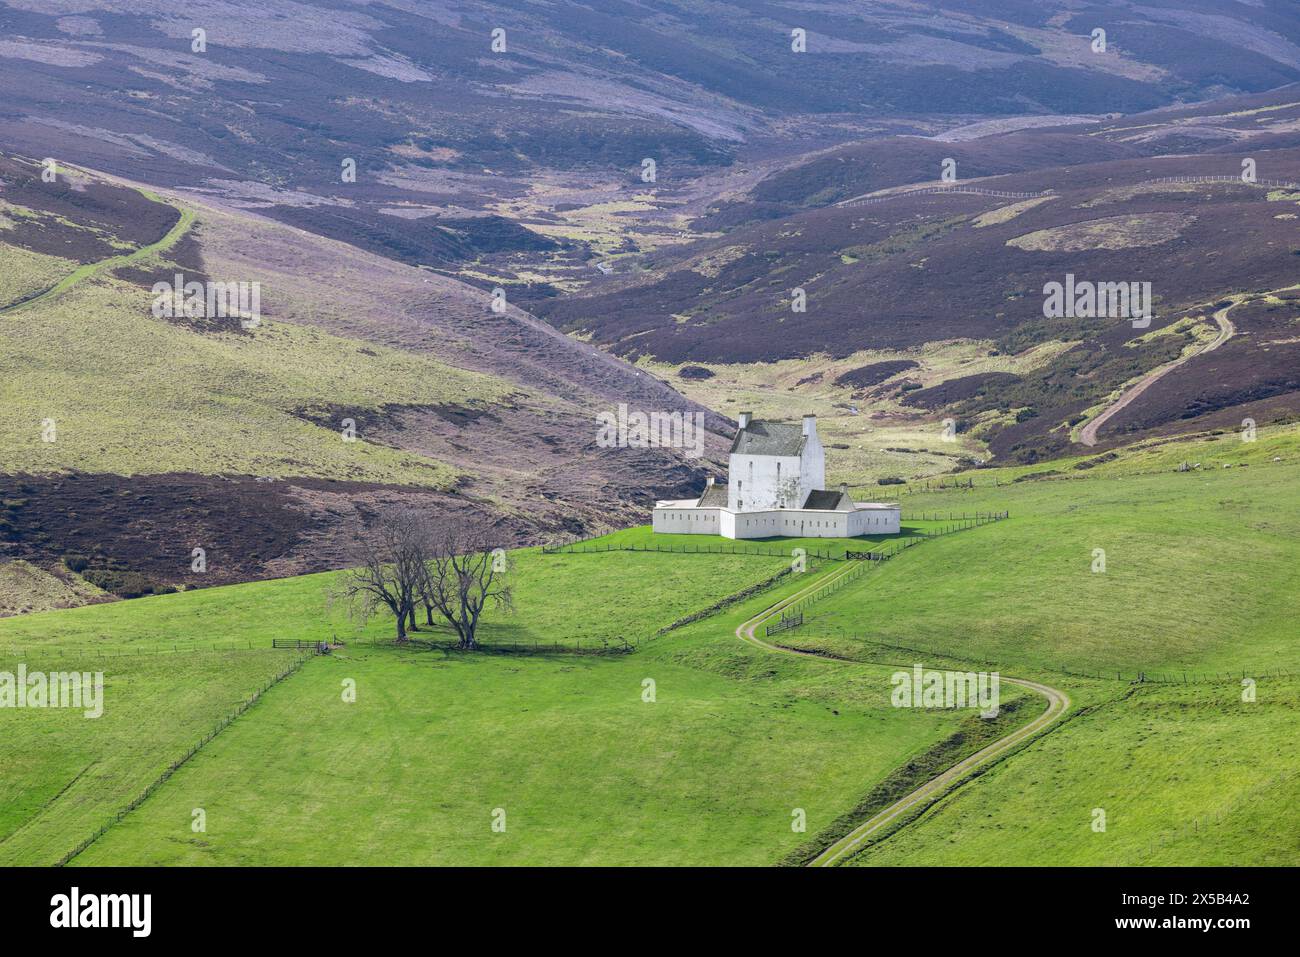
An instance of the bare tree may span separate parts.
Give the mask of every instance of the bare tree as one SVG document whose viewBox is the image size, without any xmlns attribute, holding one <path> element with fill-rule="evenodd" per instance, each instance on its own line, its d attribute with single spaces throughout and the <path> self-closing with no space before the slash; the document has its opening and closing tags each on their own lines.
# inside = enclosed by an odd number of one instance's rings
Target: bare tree
<svg viewBox="0 0 1300 957">
<path fill-rule="evenodd" d="M 427 533 L 426 522 L 420 513 L 410 509 L 394 509 L 382 513 L 373 528 L 362 530 L 354 540 L 351 559 L 354 567 L 342 576 L 337 593 L 350 605 L 354 615 L 367 621 L 381 608 L 388 608 L 396 622 L 396 642 L 407 641 L 408 620 L 413 631 L 415 608 L 424 574 L 424 545 Z"/>
<path fill-rule="evenodd" d="M 429 624 L 433 622 L 433 612 L 437 611 L 456 632 L 460 649 L 477 648 L 477 633 L 483 611 L 489 604 L 505 611 L 513 611 L 513 596 L 507 577 L 510 562 L 506 550 L 494 546 L 493 533 L 487 525 L 444 521 L 427 525 L 423 538 L 424 559 L 418 597 L 424 603 Z"/>
</svg>

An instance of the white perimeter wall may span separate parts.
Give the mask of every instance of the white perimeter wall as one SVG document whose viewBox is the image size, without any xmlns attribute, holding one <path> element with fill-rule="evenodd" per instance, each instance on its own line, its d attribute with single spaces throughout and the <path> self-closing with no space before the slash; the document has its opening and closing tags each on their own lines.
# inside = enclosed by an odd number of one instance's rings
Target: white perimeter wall
<svg viewBox="0 0 1300 957">
<path fill-rule="evenodd" d="M 652 521 L 653 531 L 657 533 L 696 534 L 712 534 L 735 539 L 765 538 L 778 536 L 846 538 L 867 535 L 896 534 L 900 531 L 900 509 L 874 509 L 847 511 L 772 510 L 736 513 L 718 508 L 666 508 L 654 509 Z"/>
<path fill-rule="evenodd" d="M 658 533 L 695 534 L 721 534 L 719 516 L 721 508 L 655 508 L 652 517 L 652 531 Z"/>
<path fill-rule="evenodd" d="M 899 512 L 894 510 L 833 511 L 811 510 L 773 510 L 755 513 L 723 514 L 723 535 L 740 539 L 780 536 L 841 538 L 877 534 L 896 534 L 899 530 Z M 727 526 L 732 525 L 734 532 L 728 533 Z"/>
<path fill-rule="evenodd" d="M 850 517 L 850 536 L 854 537 L 863 535 L 896 534 L 901 531 L 901 509 L 865 509 L 848 513 Z"/>
</svg>

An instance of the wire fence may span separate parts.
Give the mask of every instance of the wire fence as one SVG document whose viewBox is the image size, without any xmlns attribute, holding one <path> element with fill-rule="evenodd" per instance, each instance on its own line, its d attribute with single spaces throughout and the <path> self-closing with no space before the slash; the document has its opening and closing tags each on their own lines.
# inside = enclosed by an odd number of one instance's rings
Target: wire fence
<svg viewBox="0 0 1300 957">
<path fill-rule="evenodd" d="M 783 611 L 787 612 L 803 608 L 836 592 L 848 584 L 856 581 L 878 565 L 892 558 L 901 552 L 926 540 L 919 537 L 909 539 L 895 544 L 889 549 L 875 554 L 875 558 L 855 564 L 851 569 L 836 576 L 814 592 L 787 606 Z M 801 613 L 799 619 L 800 626 L 805 622 Z"/>
<path fill-rule="evenodd" d="M 20 647 L 16 646 L 0 648 L 0 660 L 9 658 L 26 660 L 56 657 L 74 657 L 84 660 L 107 661 L 155 656 L 244 651 L 266 652 L 269 647 L 262 643 L 255 643 L 251 640 L 220 643 L 196 642 L 172 643 L 168 645 L 120 645 L 114 646 L 92 645 L 37 644 Z M 295 644 L 313 647 L 321 642 L 311 641 Z"/>
<path fill-rule="evenodd" d="M 924 522 L 947 523 L 944 527 L 951 527 L 957 525 L 966 528 L 1010 518 L 1008 510 L 993 512 L 958 513 L 952 511 L 944 512 L 924 512 L 903 517 L 902 523 L 919 521 Z M 920 530 L 919 534 L 929 535 L 936 534 L 934 530 Z"/>
<path fill-rule="evenodd" d="M 1300 183 L 1269 179 L 1256 179 L 1248 181 L 1237 175 L 1219 175 L 1163 177 L 1145 181 L 1139 185 L 1175 183 L 1202 184 L 1232 183 L 1237 185 L 1250 186 L 1261 188 L 1277 188 L 1291 190 L 1300 190 Z"/>
<path fill-rule="evenodd" d="M 1212 827 L 1222 823 L 1224 819 L 1247 804 L 1264 799 L 1263 794 L 1272 791 L 1277 790 L 1276 807 L 1289 807 L 1294 801 L 1293 782 L 1300 772 L 1292 770 L 1281 772 L 1245 793 L 1219 807 L 1194 816 L 1184 824 L 1167 830 L 1148 840 L 1147 857 L 1154 856 L 1157 847 L 1161 848 L 1189 836 L 1198 836 Z"/>
<path fill-rule="evenodd" d="M 460 652 L 494 655 L 563 655 L 590 656 L 631 654 L 637 647 L 637 640 L 620 635 L 580 635 L 560 639 L 515 641 L 497 640 L 477 641 L 474 649 L 463 649 L 456 638 L 438 638 L 408 637 L 406 642 L 400 644 L 394 639 L 367 638 L 355 639 L 350 644 L 362 646 L 393 648 L 412 647 L 449 653 Z"/>
<path fill-rule="evenodd" d="M 770 546 L 749 546 L 683 543 L 679 544 L 665 543 L 644 544 L 630 543 L 584 543 L 590 540 L 581 540 L 575 543 L 543 546 L 542 550 L 544 554 L 604 553 L 624 551 L 629 552 L 648 552 L 686 554 L 712 554 L 791 558 L 789 549 Z M 805 549 L 806 556 L 829 560 L 836 560 L 841 557 L 829 549 Z"/>
<path fill-rule="evenodd" d="M 1053 195 L 1052 191 L 1032 192 L 1001 191 L 978 187 L 954 184 L 950 185 L 938 185 L 916 189 L 907 189 L 885 195 L 858 197 L 837 202 L 833 205 L 842 208 L 854 208 L 876 204 L 904 197 L 942 193 L 949 193 L 981 196 L 1005 199 L 1037 199 Z"/>
<path fill-rule="evenodd" d="M 876 552 L 864 553 L 870 558 L 856 563 L 854 568 L 834 576 L 822 587 L 785 607 L 783 613 L 803 608 L 832 594 L 860 578 L 870 570 L 904 551 L 930 539 L 1009 519 L 1009 510 L 959 517 L 954 515 L 951 521 L 938 528 L 919 532 L 916 536 L 891 543 L 889 547 Z M 798 624 L 803 625 L 805 620 L 801 613 Z"/>
<path fill-rule="evenodd" d="M 1139 667 L 1124 669 L 1083 668 L 1066 664 L 1039 663 L 1018 663 L 1019 667 L 1071 677 L 1120 682 L 1131 684 L 1167 684 L 1172 685 L 1209 684 L 1239 681 L 1245 679 L 1261 680 L 1298 677 L 1300 671 L 1275 667 L 1224 671 L 1166 670 L 1157 671 Z M 936 660 L 946 660 L 977 665 L 989 668 L 1005 667 L 1006 663 L 972 654 L 969 650 L 959 651 L 884 641 L 861 634 L 848 633 L 841 629 L 829 629 L 821 634 L 846 642 L 868 645 Z M 805 623 L 811 626 L 819 620 L 818 615 L 806 616 Z"/>
<path fill-rule="evenodd" d="M 1178 670 L 1157 672 L 1145 669 L 1106 671 L 1085 669 L 1062 665 L 1057 668 L 1048 669 L 1067 676 L 1134 683 L 1179 684 L 1203 684 L 1250 679 L 1255 680 L 1296 677 L 1300 672 L 1294 670 L 1268 669 L 1253 671 L 1247 669 L 1218 672 L 1203 672 Z"/>
<path fill-rule="evenodd" d="M 101 837 L 112 827 L 137 808 L 154 793 L 182 766 L 197 754 L 201 749 L 257 703 L 266 692 L 301 669 L 305 662 L 320 652 L 313 652 L 296 658 L 293 663 L 270 679 L 232 712 L 226 716 L 198 742 L 190 747 L 182 756 L 172 761 L 162 773 L 132 800 L 92 834 L 59 859 L 55 866 L 64 866 Z"/>
<path fill-rule="evenodd" d="M 788 616 L 784 610 L 782 616 L 778 622 L 774 624 L 766 626 L 765 631 L 766 636 L 769 637 L 787 630 L 800 626 L 803 622 L 803 615 L 801 611 L 798 615 Z"/>
<path fill-rule="evenodd" d="M 793 573 L 794 569 L 793 564 L 783 568 L 774 575 L 723 598 L 706 607 L 677 620 L 655 632 L 655 636 L 662 635 L 713 615 L 727 607 L 768 589 L 783 578 Z"/>
</svg>

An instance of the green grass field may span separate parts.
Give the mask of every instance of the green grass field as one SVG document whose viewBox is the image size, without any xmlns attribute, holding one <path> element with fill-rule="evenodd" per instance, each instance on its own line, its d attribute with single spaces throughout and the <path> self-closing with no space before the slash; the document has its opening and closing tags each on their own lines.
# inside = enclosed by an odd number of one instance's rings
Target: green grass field
<svg viewBox="0 0 1300 957">
<path fill-rule="evenodd" d="M 240 721 L 179 772 L 149 803 L 77 859 L 77 864 L 737 864 L 771 864 L 803 838 L 791 830 L 792 810 L 803 807 L 811 829 L 824 826 L 853 803 L 864 783 L 876 780 L 941 734 L 947 715 L 904 714 L 889 707 L 883 675 L 876 698 L 839 711 L 797 693 L 795 680 L 739 681 L 696 668 L 634 657 L 611 659 L 473 657 L 371 649 L 313 661 L 304 672 L 268 695 L 255 720 Z M 344 704 L 339 688 L 346 677 L 356 681 L 357 701 Z M 190 832 L 193 808 L 207 811 L 206 833 Z M 644 679 L 655 681 L 655 703 L 642 701 Z M 497 807 L 507 815 L 504 834 L 491 829 Z"/>
<path fill-rule="evenodd" d="M 0 271 L 0 309 L 36 295 L 55 284 L 60 278 L 74 270 L 77 263 L 67 259 L 34 252 L 4 242 L 4 209 L 0 205 L 0 254 L 4 260 L 4 269 Z"/>
<path fill-rule="evenodd" d="M 811 831 L 826 825 L 854 804 L 864 789 L 956 729 L 960 713 L 890 708 L 888 668 L 851 665 L 852 675 L 835 675 L 819 661 L 776 661 L 730 634 L 740 621 L 801 581 L 787 578 L 772 590 L 622 656 L 468 655 L 360 644 L 312 661 L 266 696 L 76 860 L 94 862 L 333 863 L 773 863 L 807 838 L 790 828 L 792 810 L 803 807 Z M 32 863 L 56 861 L 143 787 L 159 768 L 107 732 L 110 713 L 174 754 L 200 736 L 203 725 L 164 726 L 171 713 L 207 672 L 186 672 L 187 662 L 267 661 L 269 639 L 284 632 L 268 625 L 320 607 L 325 575 L 163 596 L 0 622 L 0 646 L 28 647 L 22 660 L 59 653 L 62 662 L 89 661 L 109 676 L 104 720 L 90 721 L 51 711 L 66 727 L 56 763 L 35 763 L 15 780 L 26 785 L 4 810 L 28 834 L 45 833 L 45 840 L 0 840 L 0 859 Z M 563 638 L 569 626 L 650 630 L 768 578 L 785 559 L 644 554 L 549 556 L 526 551 L 516 557 L 517 615 L 534 636 Z M 130 768 L 129 787 L 94 781 L 95 802 L 68 806 L 61 791 L 85 756 L 101 750 Z M 175 667 L 177 680 L 165 694 L 147 683 L 114 686 L 112 677 L 129 668 L 163 676 Z M 34 753 L 41 745 L 30 712 L 11 712 L 12 738 Z M 222 687 L 248 692 L 263 676 L 232 667 L 222 674 Z M 194 651 L 216 639 L 252 642 L 255 649 Z M 328 614 L 300 633 L 323 637 L 339 622 Z M 507 807 L 507 839 L 489 829 L 496 806 Z M 356 681 L 357 703 L 344 704 L 340 689 L 344 677 Z M 205 834 L 189 831 L 196 806 L 209 815 Z M 655 703 L 641 700 L 646 677 L 656 682 Z M 102 646 L 96 659 L 80 648 Z"/>
<path fill-rule="evenodd" d="M 284 663 L 268 649 L 272 637 L 342 637 L 350 643 L 277 684 L 73 863 L 771 864 L 793 857 L 873 792 L 907 787 L 909 766 L 928 769 L 957 759 L 966 712 L 890 707 L 890 673 L 916 663 L 1034 678 L 1066 691 L 1075 704 L 1069 717 L 851 858 L 853 864 L 1297 864 L 1300 822 L 1291 811 L 1300 763 L 1296 742 L 1297 480 L 1297 428 L 1287 426 L 1246 445 L 1226 435 L 1193 447 L 1202 470 L 1174 472 L 1190 445 L 1146 449 L 1059 477 L 905 496 L 905 513 L 1010 510 L 1011 519 L 923 541 L 805 608 L 807 622 L 779 639 L 857 660 L 791 657 L 741 643 L 733 633 L 748 617 L 844 564 L 822 560 L 696 622 L 656 636 L 660 628 L 767 580 L 787 566 L 794 541 L 773 542 L 774 556 L 626 551 L 547 555 L 530 549 L 515 553 L 516 612 L 486 621 L 488 647 L 560 644 L 560 653 L 474 654 L 385 646 L 392 622 L 357 625 L 328 600 L 330 574 L 221 588 L 0 619 L 0 671 L 19 659 L 106 672 L 105 718 L 91 722 L 64 712 L 2 712 L 4 747 L 20 757 L 0 792 L 0 862 L 56 861 L 105 823 Z M 633 654 L 567 655 L 579 639 L 633 638 Z M 667 540 L 637 528 L 600 540 L 628 549 Z M 1003 688 L 1025 721 L 1042 710 L 1043 699 Z M 1137 671 L 1174 678 L 1187 670 L 1190 683 L 1131 681 Z M 1242 701 L 1241 672 L 1258 679 L 1256 702 Z M 807 812 L 807 832 L 790 830 L 795 808 Z M 1094 548 L 1106 549 L 1106 571 L 1093 572 Z M 356 703 L 341 699 L 345 678 L 356 682 Z M 206 831 L 191 830 L 194 809 L 206 812 Z M 491 829 L 495 808 L 505 809 L 506 831 Z M 1106 813 L 1106 831 L 1093 831 L 1094 808 Z M 644 680 L 654 680 L 655 702 L 642 701 Z M 808 539 L 808 548 L 848 545 Z"/>
<path fill-rule="evenodd" d="M 1294 807 L 1300 782 L 1300 740 L 1294 732 L 1300 721 L 1300 679 L 1260 680 L 1255 703 L 1243 702 L 1240 682 L 1188 685 L 1148 685 L 1068 722 L 1028 751 L 994 768 L 914 823 L 852 860 L 859 865 L 999 865 L 1051 863 L 1065 865 L 1240 866 L 1297 865 L 1299 829 Z M 1104 814 L 1104 830 L 1093 830 L 1096 808 Z"/>
<path fill-rule="evenodd" d="M 588 556 L 544 555 L 534 548 L 513 552 L 511 577 L 517 611 L 509 613 L 490 608 L 485 612 L 481 640 L 489 646 L 538 643 L 572 645 L 581 638 L 637 641 L 650 636 L 655 630 L 712 605 L 718 599 L 765 581 L 790 564 L 782 557 L 665 555 L 622 552 Z M 331 598 L 337 590 L 337 573 L 325 573 L 157 596 L 78 609 L 0 619 L 0 651 L 46 646 L 98 648 L 104 653 L 196 647 L 212 649 L 269 647 L 274 638 L 357 641 L 392 639 L 394 631 L 391 615 L 364 622 L 353 619 L 346 605 Z M 447 638 L 445 628 L 423 628 L 412 637 Z"/>
<path fill-rule="evenodd" d="M 1093 673 L 1121 670 L 1260 671 L 1298 666 L 1293 624 L 1300 587 L 1300 512 L 1294 506 L 1300 463 L 1268 460 L 1250 468 L 1144 475 L 1097 475 L 1090 480 L 1048 481 L 908 497 L 908 509 L 1010 509 L 1011 520 L 933 540 L 812 608 L 801 641 L 849 655 L 869 654 L 874 643 L 924 649 L 1023 669 L 1063 668 Z M 1105 571 L 1093 571 L 1097 548 L 1104 551 Z"/>
<path fill-rule="evenodd" d="M 1295 731 L 1300 665 L 1294 621 L 1297 610 L 1295 483 L 1300 474 L 1295 426 L 1269 431 L 1250 444 L 1231 434 L 1200 442 L 1155 444 L 1075 477 L 907 497 L 909 508 L 975 508 L 995 499 L 1017 519 L 926 544 L 860 586 L 831 596 L 796 641 L 876 661 L 905 657 L 901 644 L 941 649 L 957 657 L 933 656 L 937 667 L 974 657 L 1070 690 L 1081 713 L 853 859 L 857 865 L 989 864 L 1290 865 L 1300 863 L 1300 820 L 1292 813 L 1300 767 Z M 1053 671 L 1058 665 L 1090 672 L 1160 670 L 1174 682 L 1091 681 Z M 939 586 L 922 600 L 897 577 L 905 560 Z M 1105 574 L 1091 572 L 1093 539 L 1108 550 Z M 1055 533 L 1036 543 L 1021 535 L 1029 521 Z M 1243 700 L 1242 678 L 1257 680 L 1254 702 Z M 1106 814 L 1105 831 L 1093 830 L 1094 808 Z M 1201 470 L 1174 472 L 1182 461 L 1202 462 Z M 941 607 L 952 609 L 946 629 L 939 621 Z"/>
<path fill-rule="evenodd" d="M 0 776 L 0 865 L 53 864 L 124 808 L 202 737 L 291 662 L 292 653 L 269 651 L 171 653 L 106 658 L 83 653 L 68 655 L 54 649 L 26 654 L 21 660 L 30 672 L 74 671 L 103 672 L 103 715 L 89 720 L 79 710 L 0 708 L 0 747 L 5 772 Z M 6 655 L 0 658 L 0 671 L 15 672 L 18 661 Z"/>
</svg>

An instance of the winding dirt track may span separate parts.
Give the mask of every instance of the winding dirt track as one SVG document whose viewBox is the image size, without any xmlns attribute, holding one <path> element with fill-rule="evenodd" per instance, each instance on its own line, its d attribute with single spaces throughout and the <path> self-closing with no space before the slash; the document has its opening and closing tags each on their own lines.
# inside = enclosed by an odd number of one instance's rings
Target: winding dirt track
<svg viewBox="0 0 1300 957">
<path fill-rule="evenodd" d="M 871 817 L 827 848 L 812 861 L 808 866 L 834 866 L 850 856 L 869 838 L 889 826 L 912 809 L 931 803 L 977 769 L 984 766 L 1060 719 L 1070 708 L 1070 699 L 1064 692 L 1037 682 L 1004 676 L 1000 680 L 1040 693 L 1048 700 L 1048 706 L 1040 716 L 969 756 Z M 757 627 L 796 601 L 847 574 L 853 565 L 846 561 L 842 566 L 766 609 L 739 626 L 735 633 L 742 641 L 766 651 L 826 661 L 831 660 L 824 656 L 775 645 L 755 635 Z"/>
<path fill-rule="evenodd" d="M 1200 349 L 1149 372 L 1128 389 L 1100 414 L 1084 426 L 1079 434 L 1079 441 L 1088 446 L 1096 445 L 1098 430 L 1111 418 L 1125 408 L 1161 378 L 1191 360 L 1215 350 L 1235 334 L 1235 327 L 1226 314 L 1238 303 L 1235 302 L 1213 313 L 1213 317 L 1219 326 L 1219 333 L 1216 338 Z"/>
</svg>

